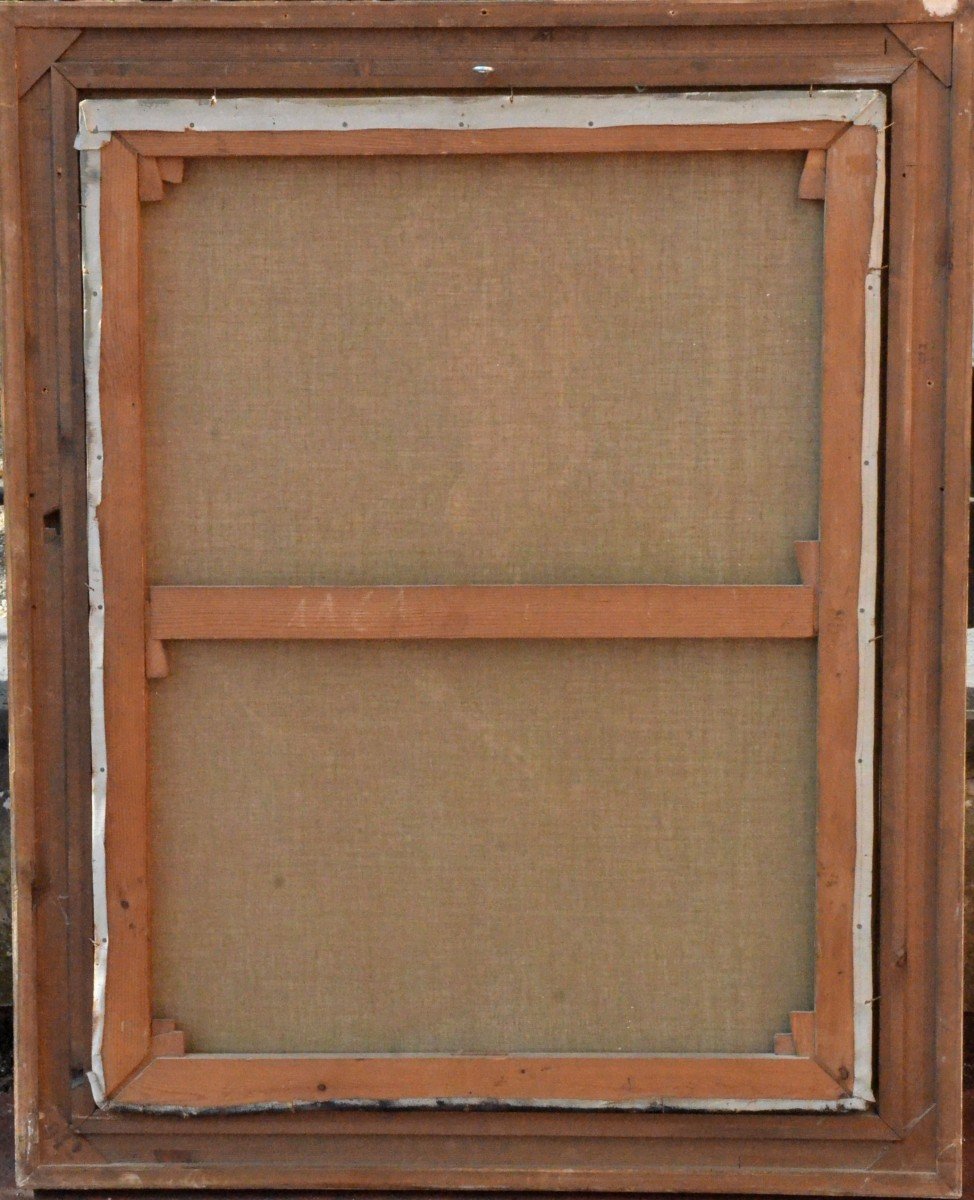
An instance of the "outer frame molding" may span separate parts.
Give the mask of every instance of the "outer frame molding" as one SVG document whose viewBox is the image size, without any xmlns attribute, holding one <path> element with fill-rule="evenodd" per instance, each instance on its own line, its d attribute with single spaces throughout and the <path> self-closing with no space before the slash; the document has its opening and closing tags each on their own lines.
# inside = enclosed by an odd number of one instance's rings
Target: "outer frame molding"
<svg viewBox="0 0 974 1200">
<path fill-rule="evenodd" d="M 351 28 L 508 27 L 591 26 L 595 27 L 694 26 L 774 23 L 791 24 L 905 22 L 950 23 L 959 13 L 959 4 L 934 5 L 918 0 L 858 0 L 852 8 L 847 0 L 810 0 L 801 11 L 767 0 L 703 0 L 684 12 L 665 0 L 618 0 L 610 6 L 598 0 L 500 0 L 478 6 L 455 0 L 401 0 L 392 11 L 381 12 L 368 0 L 293 0 L 283 12 L 274 0 L 255 0 L 243 14 L 197 5 L 178 10 L 174 16 L 159 9 L 145 10 L 139 1 L 87 0 L 84 20 L 75 21 L 55 4 L 34 5 L 28 10 L 12 8 L 10 19 L 15 26 L 40 28 L 69 25 L 96 28 L 234 28 L 241 29 L 306 28 Z"/>
<path fill-rule="evenodd" d="M 785 1194 L 959 1195 L 960 1079 L 960 881 L 963 799 L 963 686 L 969 421 L 970 259 L 971 23 L 965 7 L 933 16 L 920 0 L 819 0 L 797 7 L 780 0 L 711 0 L 682 9 L 664 0 L 632 0 L 612 5 L 545 0 L 533 4 L 385 3 L 120 4 L 39 2 L 0 9 L 0 190 L 3 196 L 4 377 L 14 786 L 19 1179 L 32 1187 L 285 1187 L 753 1192 Z M 891 86 L 891 234 L 885 262 L 890 326 L 884 442 L 885 553 L 881 642 L 884 660 L 880 910 L 875 1004 L 880 1034 L 877 1112 L 820 1117 L 811 1114 L 305 1113 L 193 1118 L 94 1113 L 85 1088 L 70 1084 L 89 1065 L 90 917 L 88 826 L 87 637 L 83 619 L 85 552 L 84 432 L 78 271 L 76 124 L 78 91 L 296 88 L 625 87 Z M 18 101 L 15 40 L 55 26 L 83 33 Z M 888 33 L 887 21 L 949 31 L 953 44 L 950 88 Z M 487 79 L 470 76 L 487 53 L 496 71 Z"/>
</svg>

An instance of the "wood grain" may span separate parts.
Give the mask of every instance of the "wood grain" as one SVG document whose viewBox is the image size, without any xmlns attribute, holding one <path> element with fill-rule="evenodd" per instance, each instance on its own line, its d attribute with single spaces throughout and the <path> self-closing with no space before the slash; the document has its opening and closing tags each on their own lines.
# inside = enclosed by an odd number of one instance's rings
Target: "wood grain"
<svg viewBox="0 0 974 1200">
<path fill-rule="evenodd" d="M 71 1069 L 81 1071 L 89 1061 L 91 1041 L 92 950 L 91 857 L 91 787 L 88 632 L 88 608 L 86 536 L 87 513 L 84 382 L 82 365 L 83 321 L 77 298 L 77 265 L 80 255 L 80 230 L 74 205 L 79 192 L 79 157 L 73 146 L 77 133 L 77 95 L 56 70 L 50 76 L 51 113 L 52 245 L 53 272 L 47 285 L 57 298 L 57 440 L 60 453 L 60 511 L 52 531 L 60 545 L 62 569 L 61 621 L 64 662 L 64 728 L 63 737 L 65 808 L 67 815 L 67 905 L 70 918 L 67 978 L 72 981 L 71 1028 Z"/>
<path fill-rule="evenodd" d="M 404 129 L 346 131 L 214 132 L 191 131 L 176 133 L 136 132 L 119 135 L 140 155 L 198 157 L 242 156 L 403 155 L 572 153 L 801 150 L 827 147 L 846 127 L 840 122 L 822 121 L 704 126 L 625 126 L 598 128 L 558 128 L 469 130 Z"/>
<path fill-rule="evenodd" d="M 878 960 L 878 1027 L 880 1062 L 897 1063 L 897 1070 L 878 1073 L 880 1110 L 895 1129 L 905 1131 L 936 1103 L 934 1033 L 930 1020 L 936 989 L 935 885 L 938 854 L 938 767 L 940 663 L 943 412 L 946 255 L 948 212 L 945 172 L 948 159 L 949 92 L 919 63 L 905 74 L 893 90 L 892 117 L 898 132 L 892 146 L 889 266 L 889 321 L 885 450 L 887 460 L 884 505 L 884 578 L 882 648 L 882 802 L 879 849 L 881 864 L 879 919 L 883 933 Z"/>
<path fill-rule="evenodd" d="M 942 606 L 941 657 L 942 681 L 940 719 L 943 740 L 940 760 L 937 871 L 938 980 L 949 1000 L 940 1004 L 935 1039 L 941 1068 L 938 1080 L 937 1159 L 944 1184 L 957 1191 L 962 1187 L 962 1171 L 963 955 L 963 911 L 964 863 L 957 851 L 964 838 L 966 719 L 965 701 L 968 544 L 970 525 L 971 456 L 971 412 L 967 352 L 972 319 L 972 234 L 974 230 L 974 211 L 969 183 L 972 169 L 972 94 L 974 90 L 974 23 L 967 12 L 952 31 L 956 42 L 951 108 L 950 149 L 952 200 L 949 257 L 954 266 L 947 293 L 947 373 L 945 381 Z"/>
<path fill-rule="evenodd" d="M 169 663 L 165 648 L 162 642 L 152 637 L 147 637 L 146 642 L 145 657 L 146 675 L 147 679 L 159 679 L 167 677 L 169 673 Z"/>
<path fill-rule="evenodd" d="M 774 1055 L 725 1057 L 499 1056 L 305 1056 L 187 1055 L 154 1058 L 114 1095 L 115 1106 L 153 1105 L 204 1108 L 353 1101 L 441 1100 L 510 1102 L 542 1099 L 553 1102 L 653 1103 L 668 1099 L 840 1099 L 845 1091 L 811 1060 Z"/>
<path fill-rule="evenodd" d="M 808 1011 L 797 1011 L 791 1013 L 790 1018 L 792 1036 L 797 1054 L 803 1057 L 814 1058 L 816 1053 L 816 1013 Z"/>
<path fill-rule="evenodd" d="M 59 58 L 68 47 L 81 36 L 81 29 L 59 28 L 51 28 L 18 35 L 17 58 L 17 79 L 19 96 L 23 96 Z"/>
<path fill-rule="evenodd" d="M 866 288 L 881 286 L 868 275 L 875 200 L 877 135 L 871 127 L 851 127 L 828 151 L 826 199 L 822 411 L 822 447 L 819 572 L 819 685 L 818 771 L 819 785 L 815 1028 L 817 1060 L 841 1082 L 851 1082 L 854 1071 L 853 910 L 857 832 L 857 734 L 859 703 L 859 589 L 862 552 L 863 474 L 861 456 L 865 386 Z"/>
<path fill-rule="evenodd" d="M 822 149 L 815 149 L 808 152 L 799 184 L 799 197 L 808 200 L 825 200 L 826 152 Z"/>
<path fill-rule="evenodd" d="M 969 373 L 967 261 L 963 259 L 971 71 L 968 18 L 958 21 L 953 90 L 935 88 L 881 22 L 902 20 L 935 30 L 919 2 L 775 4 L 526 5 L 267 4 L 242 5 L 9 5 L 0 22 L 4 291 L 4 392 L 11 611 L 11 665 L 19 978 L 18 1114 L 22 1179 L 36 1187 L 441 1188 L 631 1192 L 679 1191 L 942 1196 L 958 1191 L 950 1149 L 957 1141 L 956 877 L 959 867 L 956 696 L 948 694 L 958 675 L 956 566 L 967 518 L 962 476 L 967 424 L 962 376 Z M 43 270 L 49 231 L 31 206 L 52 153 L 44 87 L 18 108 L 10 26 L 32 36 L 33 27 L 87 28 L 52 72 L 90 89 L 347 88 L 483 86 L 469 70 L 491 48 L 491 86 L 769 86 L 893 82 L 887 425 L 881 915 L 879 930 L 879 1114 L 307 1112 L 185 1118 L 100 1112 L 79 1121 L 71 1135 L 53 1108 L 38 1112 L 38 1082 L 45 1098 L 67 1087 L 74 1067 L 55 1037 L 38 1070 L 34 983 L 39 974 L 57 978 L 61 942 L 32 906 L 53 878 L 38 876 L 35 849 L 56 844 L 59 796 L 39 797 L 33 782 L 33 724 L 64 702 L 73 728 L 84 705 L 77 685 L 62 699 L 47 656 L 34 657 L 30 611 L 52 603 L 30 563 L 29 498 L 32 484 L 58 472 L 30 442 L 40 397 L 26 387 L 25 359 L 38 360 L 62 302 L 80 313 L 80 288 L 65 299 Z M 366 41 L 382 26 L 398 37 L 426 29 L 430 42 L 370 57 Z M 322 59 L 315 39 L 330 25 L 357 35 L 341 52 Z M 83 798 L 89 785 L 80 738 L 68 761 L 71 796 Z M 479 37 L 463 53 L 444 53 L 435 23 Z M 62 87 L 54 102 L 59 126 L 77 125 L 71 87 Z M 592 38 L 573 55 L 558 56 L 563 31 Z M 600 52 L 601 37 L 621 33 L 632 53 Z M 944 296 L 950 271 L 956 272 L 947 353 Z M 86 583 L 81 572 L 65 583 L 65 602 L 75 604 Z M 267 51 L 266 37 L 295 36 L 294 52 Z M 84 911 L 84 886 L 75 874 L 69 912 Z M 91 991 L 72 967 L 70 989 L 86 1003 Z M 77 648 L 67 682 L 84 680 Z M 687 36 L 678 55 L 657 39 Z M 947 207 L 958 204 L 954 231 L 947 241 Z M 947 177 L 948 133 L 952 127 L 953 182 Z M 76 247 L 69 247 L 69 269 L 80 276 Z M 952 433 L 944 468 L 944 413 Z M 952 381 L 944 404 L 944 359 Z M 517 39 L 521 55 L 501 55 Z"/>
<path fill-rule="evenodd" d="M 6 19 L 21 27 L 77 26 L 84 28 L 209 28 L 252 29 L 271 28 L 532 27 L 591 26 L 716 25 L 777 23 L 786 25 L 950 21 L 951 12 L 937 18 L 920 0 L 808 0 L 799 8 L 773 0 L 699 0 L 684 8 L 666 0 L 615 0 L 610 5 L 593 0 L 498 0 L 482 4 L 442 0 L 434 4 L 413 0 L 379 4 L 360 0 L 291 0 L 284 9 L 276 0 L 250 0 L 242 11 L 200 5 L 169 10 L 144 8 L 140 3 L 90 0 L 81 8 L 39 3 L 12 7 Z"/>
<path fill-rule="evenodd" d="M 639 28 L 567 26 L 547 27 L 542 41 L 536 29 L 488 27 L 281 29 L 246 30 L 230 40 L 220 29 L 88 29 L 56 66 L 79 89 L 130 89 L 134 77 L 143 88 L 274 89 L 284 77 L 292 88 L 325 89 L 465 88 L 484 86 L 484 77 L 473 68 L 490 64 L 490 87 L 628 87 L 635 83 L 660 87 L 771 86 L 890 83 L 913 62 L 913 55 L 884 26 L 856 25 L 747 25 L 700 28 L 684 25 Z"/>
<path fill-rule="evenodd" d="M 157 159 L 150 155 L 141 155 L 138 159 L 138 171 L 139 199 L 143 202 L 152 202 L 161 200 L 164 195 L 164 186 Z M 121 138 L 117 140 L 125 141 Z"/>
<path fill-rule="evenodd" d="M 184 175 L 184 162 L 182 157 L 167 157 L 163 156 L 158 158 L 157 165 L 161 178 L 165 183 L 176 184 L 182 182 Z"/>
<path fill-rule="evenodd" d="M 906 24 L 891 23 L 887 27 L 918 60 L 925 66 L 946 86 L 951 86 L 953 74 L 953 50 L 954 30 L 949 26 L 926 23 Z"/>
<path fill-rule="evenodd" d="M 104 457 L 103 497 L 98 512 L 104 580 L 105 628 L 104 680 L 108 765 L 105 849 L 107 867 L 108 957 L 103 1057 L 106 1086 L 110 1091 L 134 1069 L 148 1053 L 150 1033 L 147 783 L 147 693 L 144 664 L 145 559 L 143 429 L 141 397 L 140 262 L 140 211 L 137 158 L 114 138 L 102 149 L 101 236 L 103 291 L 100 386 Z"/>
<path fill-rule="evenodd" d="M 37 971 L 35 992 L 38 1040 L 23 1051 L 37 1057 L 40 1106 L 56 1126 L 70 1109 L 70 1092 L 65 1080 L 52 1074 L 51 1067 L 71 1046 L 71 1019 L 61 1000 L 69 981 L 69 939 L 63 899 L 68 890 L 68 830 L 63 823 L 65 778 L 65 730 L 63 630 L 59 609 L 63 593 L 63 543 L 59 534 L 61 503 L 61 475 L 58 402 L 61 358 L 57 325 L 44 321 L 44 311 L 57 268 L 57 248 L 51 235 L 55 222 L 54 169 L 50 154 L 43 158 L 27 157 L 22 166 L 24 198 L 32 228 L 48 235 L 30 240 L 25 247 L 25 261 L 31 276 L 25 306 L 27 341 L 31 345 L 26 374 L 31 482 L 22 516 L 28 523 L 31 542 L 31 591 L 39 600 L 30 607 L 30 638 L 35 678 L 43 679 L 43 702 L 32 711 L 32 776 L 36 817 L 40 827 L 51 831 L 34 844 L 31 906 L 40 943 L 58 948 L 56 957 Z M 22 114 L 29 142 L 52 135 L 49 110 L 53 76 L 46 73 L 22 99 Z M 10 512 L 12 525 L 18 517 Z"/>
<path fill-rule="evenodd" d="M 820 542 L 816 541 L 795 541 L 795 552 L 800 574 L 801 581 L 805 586 L 817 588 L 819 578 Z"/>
<path fill-rule="evenodd" d="M 815 635 L 816 589 L 802 586 L 598 586 L 477 586 L 353 587 L 151 587 L 147 636 L 157 641 L 203 639 L 636 638 L 809 638 Z"/>
<path fill-rule="evenodd" d="M 35 913 L 38 843 L 58 832 L 45 827 L 46 813 L 35 788 L 34 753 L 34 660 L 31 618 L 35 589 L 32 567 L 34 552 L 29 518 L 32 456 L 28 396 L 27 307 L 32 290 L 30 263 L 25 261 L 25 231 L 29 228 L 30 210 L 22 199 L 21 120 L 27 128 L 27 113 L 18 108 L 16 39 L 14 28 L 3 22 L 0 28 L 0 183 L 3 199 L 0 216 L 3 301 L 3 385 L 2 392 L 5 462 L 6 562 L 9 584 L 9 646 L 10 720 L 13 733 L 10 749 L 11 816 L 14 836 L 12 862 L 13 933 L 19 966 L 13 981 L 18 1025 L 15 1049 L 16 1093 L 16 1153 L 23 1170 L 33 1169 L 39 1155 L 35 1116 L 52 1085 L 50 1062 L 44 1072 L 39 1059 L 38 985 L 49 950 L 43 927 Z"/>
</svg>

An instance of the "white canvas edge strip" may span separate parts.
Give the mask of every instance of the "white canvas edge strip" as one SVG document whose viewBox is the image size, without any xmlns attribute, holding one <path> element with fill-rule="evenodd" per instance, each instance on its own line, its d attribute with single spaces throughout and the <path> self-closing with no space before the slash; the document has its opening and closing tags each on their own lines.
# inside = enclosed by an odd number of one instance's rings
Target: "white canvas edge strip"
<svg viewBox="0 0 974 1200">
<path fill-rule="evenodd" d="M 885 129 L 886 100 L 878 90 L 824 90 L 815 92 L 773 91 L 727 93 L 567 95 L 504 95 L 262 99 L 249 97 L 201 100 L 170 98 L 81 101 L 76 148 L 82 152 L 82 223 L 85 312 L 84 346 L 88 469 L 88 536 L 92 759 L 92 840 L 95 947 L 91 1085 L 97 1104 L 105 1099 L 102 1051 L 108 952 L 107 891 L 104 836 L 107 775 L 103 687 L 104 599 L 97 508 L 101 500 L 102 443 L 98 378 L 101 321 L 100 204 L 100 150 L 114 131 L 205 132 L 335 131 L 383 128 L 599 128 L 635 124 L 679 125 L 759 123 L 836 120 Z M 872 1102 L 872 907 L 873 771 L 875 692 L 875 619 L 878 518 L 878 453 L 882 259 L 886 145 L 880 135 L 872 238 L 866 284 L 866 374 L 863 405 L 862 476 L 863 537 L 859 589 L 859 708 L 857 728 L 857 849 L 853 900 L 854 1076 L 852 1096 L 840 1101 L 661 1100 L 653 1103 L 681 1111 L 856 1111 Z"/>
<path fill-rule="evenodd" d="M 87 499 L 91 753 L 92 762 L 91 809 L 94 967 L 91 1068 L 88 1076 L 95 1101 L 100 1104 L 104 1098 L 103 1044 L 108 950 L 107 887 L 105 848 L 105 817 L 107 786 L 107 758 L 104 705 L 104 594 L 99 529 L 97 513 L 102 491 L 103 454 L 99 386 L 102 291 L 100 244 L 100 152 L 88 150 L 80 155 L 86 419 Z"/>
<path fill-rule="evenodd" d="M 862 543 L 858 599 L 859 688 L 856 748 L 856 863 L 853 900 L 854 1077 L 853 1095 L 872 1102 L 873 1038 L 873 943 L 872 932 L 873 896 L 874 782 L 876 655 L 876 602 L 878 539 L 879 450 L 883 256 L 886 181 L 885 98 L 878 94 L 872 103 L 877 129 L 877 166 L 869 260 L 865 281 L 865 349 L 861 468 L 862 476 Z"/>
<path fill-rule="evenodd" d="M 845 121 L 874 124 L 882 120 L 881 111 L 873 102 L 882 95 L 872 90 L 825 90 L 674 94 L 532 95 L 495 94 L 485 95 L 329 98 L 219 98 L 215 92 L 210 99 L 161 98 L 84 100 L 81 104 L 78 149 L 97 149 L 113 131 L 210 132 L 359 131 L 369 129 L 458 129 L 607 127 L 638 124 L 676 125 L 768 123 L 790 121 Z"/>
</svg>

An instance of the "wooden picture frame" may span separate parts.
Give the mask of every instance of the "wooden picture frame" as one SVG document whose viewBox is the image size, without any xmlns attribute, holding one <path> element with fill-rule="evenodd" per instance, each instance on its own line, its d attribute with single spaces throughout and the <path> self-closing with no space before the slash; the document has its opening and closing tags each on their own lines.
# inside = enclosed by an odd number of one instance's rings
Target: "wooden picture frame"
<svg viewBox="0 0 974 1200">
<path fill-rule="evenodd" d="M 84 0 L 67 8 L 41 2 L 4 11 L 7 94 L 3 114 L 6 441 L 8 461 L 18 962 L 18 1121 L 21 1176 L 30 1186 L 685 1191 L 952 1195 L 958 1188 L 963 641 L 970 284 L 966 171 L 970 67 L 966 15 L 933 16 L 911 0 L 849 7 L 823 0 L 800 16 L 777 3 L 709 4 L 674 13 L 652 0 L 608 4 L 447 4 L 109 5 Z M 351 589 L 156 588 L 145 575 L 139 386 L 139 206 L 164 200 L 192 155 L 561 152 L 707 148 L 807 150 L 802 195 L 826 200 L 821 543 L 796 546 L 804 584 L 793 587 L 395 587 L 364 597 Z M 796 1013 L 771 1054 L 740 1058 L 212 1056 L 185 1054 L 176 1012 L 154 1022 L 149 999 L 145 762 L 147 681 L 165 674 L 167 641 L 227 637 L 241 638 L 813 637 L 819 641 L 819 899 L 815 1014 Z M 410 93 L 400 109 L 441 88 L 483 93 L 470 106 L 489 112 L 492 94 L 542 87 L 554 112 L 558 97 L 583 88 L 594 117 L 505 127 L 490 115 L 461 130 L 447 120 L 329 128 L 343 101 L 318 101 L 325 125 L 263 132 L 252 118 L 258 97 L 224 104 L 212 127 L 177 114 L 172 130 L 113 94 L 211 93 L 366 90 Z M 598 108 L 632 85 L 694 91 L 749 87 L 795 111 L 759 122 L 600 119 Z M 867 926 L 872 832 L 872 650 L 882 647 L 876 960 L 856 949 L 856 927 Z M 91 779 L 108 776 L 103 891 L 92 872 Z M 882 601 L 875 626 L 870 551 L 880 488 L 883 507 Z M 88 601 L 105 604 L 104 667 L 88 654 Z M 106 469 L 93 526 L 84 475 L 102 450 Z M 89 668 L 104 687 L 103 715 L 88 690 Z M 107 961 L 91 954 L 92 930 L 112 948 Z M 885 375 L 882 451 L 877 407 L 881 371 Z M 92 441 L 91 379 L 102 419 Z M 654 97 L 637 94 L 628 106 L 650 111 Z M 241 115 L 234 128 L 217 127 L 229 108 Z M 889 150 L 888 233 L 882 234 Z"/>
</svg>

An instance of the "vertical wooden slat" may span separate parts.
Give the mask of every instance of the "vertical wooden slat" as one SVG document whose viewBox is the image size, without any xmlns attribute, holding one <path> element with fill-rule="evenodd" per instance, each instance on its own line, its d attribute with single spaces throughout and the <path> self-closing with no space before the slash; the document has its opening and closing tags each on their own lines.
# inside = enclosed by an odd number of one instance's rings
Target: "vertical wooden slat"
<svg viewBox="0 0 974 1200">
<path fill-rule="evenodd" d="M 34 349 L 27 362 L 26 381 L 31 482 L 26 515 L 32 544 L 31 569 L 33 664 L 33 765 L 35 817 L 46 831 L 36 842 L 33 901 L 39 947 L 37 993 L 39 1096 L 42 1118 L 48 1126 L 60 1127 L 70 1107 L 70 1081 L 66 1065 L 70 1047 L 70 1019 L 62 999 L 69 986 L 65 907 L 67 891 L 67 833 L 64 802 L 63 647 L 60 616 L 63 578 L 61 543 L 50 523 L 60 506 L 60 464 L 57 416 L 57 331 L 50 291 L 56 253 L 53 241 L 53 183 L 50 150 L 51 124 L 51 76 L 46 73 L 22 99 L 21 175 L 24 205 L 31 234 L 25 245 L 26 288 L 24 309 L 27 343 Z"/>
<path fill-rule="evenodd" d="M 854 1069 L 854 1012 L 852 919 L 856 860 L 857 806 L 857 735 L 859 704 L 859 593 L 862 546 L 862 440 L 865 379 L 866 297 L 877 171 L 875 128 L 851 127 L 828 152 L 825 222 L 820 548 L 819 563 L 819 714 L 818 747 L 819 805 L 817 890 L 816 1058 L 839 1082 L 851 1087 Z"/>
<path fill-rule="evenodd" d="M 149 1048 L 150 1022 L 147 860 L 147 688 L 144 669 L 145 552 L 144 535 L 144 465 L 141 381 L 140 284 L 140 214 L 137 157 L 115 138 L 101 153 L 101 254 L 103 289 L 100 396 L 104 465 L 102 501 L 98 513 L 104 580 L 105 633 L 104 678 L 108 765 L 105 843 L 108 923 L 108 970 L 103 1058 L 106 1088 L 116 1086 L 143 1060 Z"/>
<path fill-rule="evenodd" d="M 14 29 L 5 20 L 0 23 L 0 224 L 2 235 L 3 335 L 3 420 L 5 448 L 6 562 L 8 578 L 10 753 L 14 847 L 13 878 L 13 913 L 15 954 L 16 1074 L 15 1112 L 18 1162 L 23 1173 L 34 1168 L 37 1148 L 37 1113 L 39 1102 L 37 996 L 37 921 L 33 907 L 36 826 L 34 813 L 33 728 L 33 640 L 31 630 L 31 534 L 27 515 L 30 495 L 26 349 L 23 304 L 25 286 L 23 210 L 21 195 L 20 140 Z"/>
<path fill-rule="evenodd" d="M 83 366 L 78 157 L 73 145 L 77 130 L 77 92 L 57 70 L 51 72 L 52 135 L 51 148 L 54 183 L 54 296 L 57 318 L 58 360 L 57 390 L 59 443 L 61 458 L 61 508 L 56 530 L 48 531 L 61 541 L 64 704 L 64 761 L 68 838 L 69 977 L 71 981 L 71 1065 L 76 1072 L 89 1066 L 91 1035 L 92 953 L 90 772 L 86 538 L 85 417 Z"/>
<path fill-rule="evenodd" d="M 889 311 L 884 522 L 882 760 L 880 852 L 883 873 L 880 892 L 879 1019 L 880 1056 L 879 1097 L 881 1114 L 895 1129 L 905 1130 L 933 1105 L 935 1098 L 934 1021 L 935 992 L 935 887 L 938 805 L 937 759 L 941 596 L 941 492 L 947 208 L 948 90 L 920 63 L 908 70 L 893 88 L 888 307 Z"/>
<path fill-rule="evenodd" d="M 809 1058 L 777 1055 L 672 1056 L 554 1055 L 329 1055 L 239 1054 L 235 1055 L 185 1054 L 177 1039 L 175 1055 L 164 1050 L 126 1083 L 117 1097 L 121 1104 L 201 1109 L 314 1103 L 324 1092 L 334 1101 L 396 1101 L 403 1097 L 459 1103 L 531 1101 L 541 1096 L 550 1101 L 581 1100 L 624 1104 L 640 1097 L 805 1100 L 837 1101 L 843 1094 L 842 1087 Z"/>
<path fill-rule="evenodd" d="M 825 148 L 842 132 L 842 122 L 824 120 L 749 124 L 604 126 L 599 128 L 558 127 L 473 129 L 399 128 L 323 131 L 300 130 L 211 132 L 190 130 L 184 132 L 162 131 L 127 132 L 121 136 L 140 156 L 141 197 L 148 202 L 163 198 L 162 180 L 156 158 L 285 156 L 311 157 L 323 155 L 437 155 L 455 153 L 484 155 L 570 153 L 612 153 L 684 151 L 793 151 Z"/>
<path fill-rule="evenodd" d="M 937 1024 L 937 1158 L 943 1183 L 958 1191 L 961 1185 L 961 1140 L 962 1122 L 964 817 L 966 726 L 966 622 L 967 546 L 969 527 L 971 420 L 969 393 L 972 314 L 972 94 L 974 90 L 974 23 L 968 11 L 955 25 L 951 101 L 950 260 L 953 268 L 948 297 L 948 367 L 945 410 L 944 521 L 940 798 L 937 895 L 938 969 L 939 1002 Z"/>
<path fill-rule="evenodd" d="M 43 31 L 19 31 L 17 47 L 17 84 L 20 95 L 24 95 L 50 70 L 51 66 L 81 35 L 81 29 L 54 29 Z"/>
</svg>

